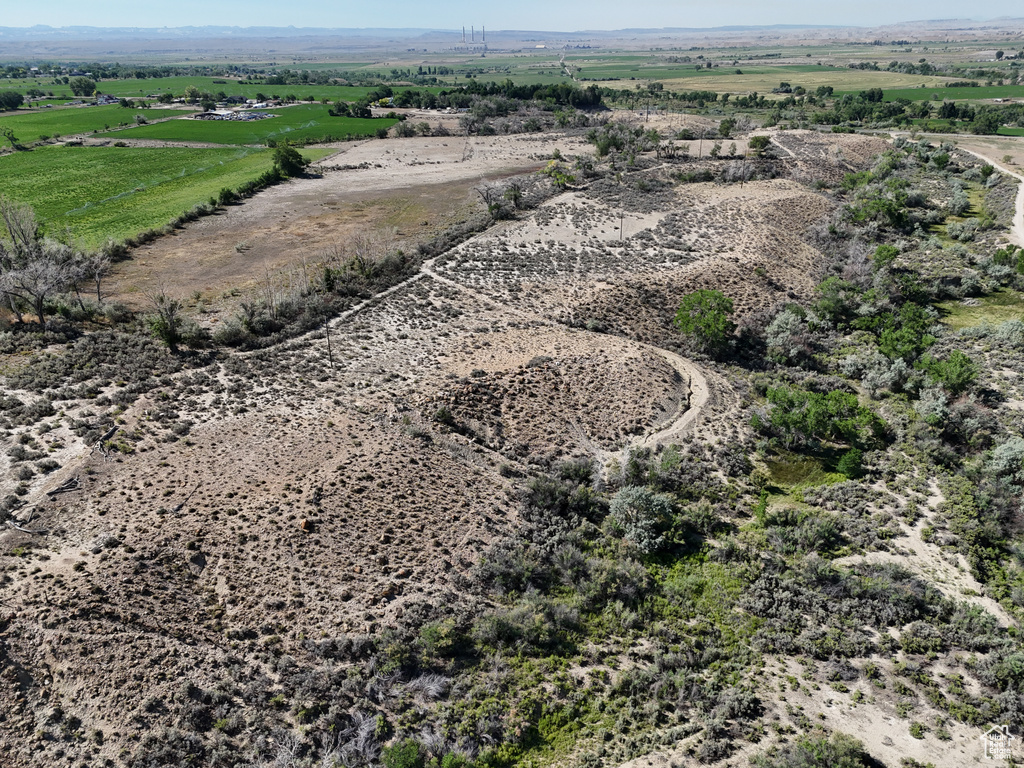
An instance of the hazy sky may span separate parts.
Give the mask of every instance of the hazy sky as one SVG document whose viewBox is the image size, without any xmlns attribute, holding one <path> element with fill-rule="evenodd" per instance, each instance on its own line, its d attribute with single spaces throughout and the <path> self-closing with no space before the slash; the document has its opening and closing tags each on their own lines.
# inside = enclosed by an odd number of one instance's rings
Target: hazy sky
<svg viewBox="0 0 1024 768">
<path fill-rule="evenodd" d="M 658 0 L 561 0 L 513 0 L 506 2 L 471 0 L 449 0 L 441 3 L 428 0 L 289 0 L 181 0 L 151 3 L 138 0 L 104 0 L 98 3 L 85 3 L 80 0 L 48 0 L 39 4 L 1 0 L 0 26 L 68 25 L 164 27 L 214 25 L 247 26 L 382 27 L 410 27 L 456 29 L 464 25 L 485 26 L 491 30 L 510 29 L 580 30 L 637 27 L 700 27 L 759 24 L 834 24 L 868 26 L 912 20 L 962 18 L 989 19 L 1005 16 L 1024 16 L 1024 8 L 1018 0 L 990 0 L 982 5 L 942 0 L 906 0 L 902 2 L 867 0 L 844 3 L 803 0 L 706 0 L 702 2 Z"/>
</svg>

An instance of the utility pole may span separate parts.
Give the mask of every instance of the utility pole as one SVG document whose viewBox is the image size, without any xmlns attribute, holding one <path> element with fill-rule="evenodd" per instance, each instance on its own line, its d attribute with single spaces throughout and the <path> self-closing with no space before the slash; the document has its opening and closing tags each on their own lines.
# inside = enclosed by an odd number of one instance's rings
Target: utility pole
<svg viewBox="0 0 1024 768">
<path fill-rule="evenodd" d="M 623 218 L 624 214 L 620 209 L 620 242 L 624 240 L 623 222 Z"/>
</svg>

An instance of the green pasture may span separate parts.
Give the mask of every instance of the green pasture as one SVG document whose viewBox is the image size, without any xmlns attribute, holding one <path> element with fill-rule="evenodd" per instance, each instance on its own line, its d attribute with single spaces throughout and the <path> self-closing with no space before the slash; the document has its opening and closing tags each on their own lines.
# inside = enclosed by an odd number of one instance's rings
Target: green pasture
<svg viewBox="0 0 1024 768">
<path fill-rule="evenodd" d="M 1012 128 L 1003 126 L 998 129 L 998 135 L 1009 136 L 1024 136 L 1024 128 Z"/>
<path fill-rule="evenodd" d="M 96 83 L 99 92 L 118 97 L 149 100 L 166 92 L 181 97 L 187 87 L 194 86 L 200 91 L 216 95 L 222 92 L 227 96 L 241 96 L 245 98 L 257 98 L 257 93 L 272 98 L 292 95 L 299 99 L 357 101 L 373 91 L 372 87 L 304 84 L 274 85 L 230 79 L 194 76 L 176 76 L 163 78 L 101 80 Z M 37 88 L 46 93 L 53 92 L 55 99 L 64 96 L 70 99 L 74 98 L 68 85 L 54 84 L 44 78 L 34 79 L 0 79 L 0 89 L 11 89 L 23 92 L 30 88 Z M 407 88 L 395 88 L 396 92 L 406 90 L 425 90 L 420 87 Z M 439 92 L 439 86 L 426 89 Z"/>
<path fill-rule="evenodd" d="M 106 135 L 119 137 L 171 141 L 187 141 L 220 144 L 243 145 L 265 144 L 267 140 L 316 141 L 331 137 L 342 139 L 347 136 L 371 136 L 380 128 L 390 128 L 397 120 L 384 118 L 364 119 L 341 117 L 331 117 L 325 105 L 308 104 L 264 110 L 276 117 L 251 122 L 235 121 L 212 121 L 181 119 L 116 131 Z"/>
<path fill-rule="evenodd" d="M 980 86 L 976 87 L 962 87 L 896 88 L 884 90 L 884 101 L 894 101 L 901 98 L 913 101 L 932 100 L 941 102 L 943 100 L 976 100 L 1000 98 L 1019 98 L 1024 97 L 1024 86 Z"/>
<path fill-rule="evenodd" d="M 944 78 L 877 71 L 822 67 L 809 71 L 795 71 L 785 67 L 765 68 L 758 72 L 740 67 L 707 70 L 707 74 L 664 80 L 665 87 L 675 91 L 713 90 L 718 92 L 745 93 L 754 91 L 767 94 L 782 82 L 788 82 L 794 87 L 801 86 L 812 92 L 819 86 L 832 86 L 836 92 L 857 91 L 878 87 L 886 91 L 923 84 L 941 89 Z M 744 74 L 734 74 L 737 68 Z"/>
<path fill-rule="evenodd" d="M 131 110 L 112 105 L 104 106 L 56 108 L 33 112 L 20 111 L 0 113 L 0 124 L 11 128 L 21 142 L 32 142 L 43 136 L 65 136 L 104 130 L 122 125 L 135 125 L 135 116 L 141 114 L 150 121 L 187 114 L 186 110 L 152 109 Z"/>
<path fill-rule="evenodd" d="M 0 156 L 0 194 L 33 207 L 39 219 L 52 231 L 68 229 L 73 237 L 88 248 L 111 238 L 122 239 L 151 228 L 162 226 L 195 205 L 206 201 L 225 187 L 234 188 L 257 177 L 272 166 L 272 151 L 240 148 L 195 149 L 178 148 L 59 147 L 52 146 Z M 303 150 L 303 155 L 312 160 L 321 159 L 333 150 Z"/>
<path fill-rule="evenodd" d="M 941 314 L 942 322 L 955 330 L 978 326 L 986 323 L 995 325 L 1010 320 L 1024 319 L 1024 297 L 1015 290 L 1003 289 L 979 298 L 973 306 L 964 305 L 957 301 L 940 302 L 937 306 Z"/>
<path fill-rule="evenodd" d="M 700 66 L 703 62 L 680 63 L 648 58 L 622 63 L 610 63 L 597 59 L 572 60 L 567 58 L 567 63 L 580 68 L 579 76 L 591 79 L 651 79 L 658 80 L 699 79 L 702 84 L 709 79 L 726 78 L 732 81 L 738 78 L 753 76 L 766 76 L 773 89 L 784 81 L 793 83 L 793 78 L 810 74 L 833 73 L 843 77 L 849 72 L 846 68 L 805 64 L 780 66 L 764 65 L 722 64 L 717 61 L 717 66 L 710 69 Z M 740 75 L 735 74 L 737 70 L 742 71 Z"/>
</svg>

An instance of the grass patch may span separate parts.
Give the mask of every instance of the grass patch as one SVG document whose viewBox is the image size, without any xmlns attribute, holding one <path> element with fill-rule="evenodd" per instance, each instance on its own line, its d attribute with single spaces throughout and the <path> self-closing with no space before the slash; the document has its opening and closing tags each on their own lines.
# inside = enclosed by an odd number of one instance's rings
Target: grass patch
<svg viewBox="0 0 1024 768">
<path fill-rule="evenodd" d="M 896 88 L 884 91 L 884 101 L 894 101 L 901 98 L 913 101 L 933 100 L 939 103 L 944 100 L 980 100 L 987 99 L 1020 97 L 1024 96 L 1024 86 L 980 86 L 976 87 L 932 87 Z M 918 80 L 924 79 L 917 75 Z"/>
<path fill-rule="evenodd" d="M 1002 126 L 997 131 L 998 135 L 1013 136 L 1024 136 L 1024 128 L 1014 128 Z"/>
<path fill-rule="evenodd" d="M 822 67 L 816 71 L 805 72 L 789 71 L 784 67 L 768 68 L 759 73 L 749 72 L 740 65 L 743 75 L 735 75 L 735 68 L 706 70 L 709 74 L 665 81 L 665 87 L 676 91 L 711 90 L 721 92 L 744 93 L 752 91 L 768 94 L 783 81 L 788 82 L 794 87 L 801 86 L 812 92 L 819 86 L 832 86 L 837 92 L 858 91 L 876 87 L 883 88 L 888 96 L 888 89 L 901 88 L 922 83 L 941 87 L 942 78 L 917 76 L 895 73 Z"/>
<path fill-rule="evenodd" d="M 831 469 L 834 465 L 829 456 L 812 456 L 781 451 L 765 462 L 771 479 L 771 484 L 781 490 L 790 491 L 801 488 L 843 482 L 848 477 Z"/>
<path fill-rule="evenodd" d="M 736 610 L 736 604 L 749 586 L 752 576 L 733 565 L 707 561 L 703 554 L 682 558 L 667 566 L 653 567 L 655 580 L 661 585 L 662 595 L 652 599 L 650 606 L 660 620 L 689 627 L 691 622 L 709 622 L 715 629 L 724 643 L 746 659 L 730 658 L 729 663 L 752 661 L 743 651 L 748 651 L 747 642 L 756 630 L 759 622 L 756 618 Z M 715 669 L 715 664 L 711 664 L 708 669 Z"/>
<path fill-rule="evenodd" d="M 1015 319 L 1024 319 L 1024 296 L 1018 292 L 1007 288 L 977 299 L 977 306 L 966 306 L 955 300 L 943 302 L 936 305 L 942 316 L 942 322 L 951 328 L 957 330 L 981 325 L 985 323 L 996 324 Z"/>
<path fill-rule="evenodd" d="M 150 109 L 126 109 L 115 105 L 105 106 L 60 108 L 38 112 L 14 113 L 6 113 L 0 118 L 0 122 L 12 129 L 17 137 L 23 142 L 34 142 L 42 135 L 51 136 L 58 135 L 65 136 L 102 130 L 123 125 L 135 126 L 135 115 L 142 114 L 148 120 L 155 120 L 189 114 L 184 110 Z"/>
<path fill-rule="evenodd" d="M 332 138 L 343 139 L 347 136 L 370 136 L 381 128 L 389 128 L 398 121 L 391 119 L 364 119 L 329 116 L 328 107 L 321 105 L 301 105 L 262 110 L 277 117 L 250 122 L 236 121 L 211 121 L 182 119 L 124 130 L 110 135 L 131 138 L 172 141 L 185 141 L 237 145 L 252 145 L 265 144 L 267 140 L 320 141 Z"/>
<path fill-rule="evenodd" d="M 167 92 L 181 97 L 188 86 L 194 86 L 200 91 L 216 95 L 222 92 L 227 96 L 241 96 L 245 98 L 257 98 L 257 93 L 269 97 L 284 97 L 290 95 L 303 100 L 307 98 L 352 101 L 357 101 L 373 91 L 374 87 L 321 84 L 268 85 L 258 81 L 241 81 L 223 77 L 183 76 L 161 78 L 109 80 L 99 80 L 96 85 L 100 92 L 121 98 L 142 99 L 151 99 Z M 37 88 L 45 92 L 53 92 L 55 98 L 74 98 L 68 85 L 53 83 L 44 79 L 20 79 L 16 80 L 0 80 L 0 90 L 24 91 L 29 88 Z M 442 89 L 435 87 L 404 87 L 393 89 L 397 92 L 407 90 L 430 90 L 436 93 Z M 352 65 L 331 65 L 325 68 L 352 69 Z"/>
<path fill-rule="evenodd" d="M 0 158 L 0 193 L 32 206 L 49 231 L 67 229 L 88 248 L 110 237 L 121 239 L 167 223 L 186 210 L 215 196 L 224 187 L 235 188 L 272 167 L 272 154 L 269 150 L 227 149 L 81 147 L 44 147 L 33 151 L 14 153 Z M 312 161 L 329 154 L 332 150 L 306 150 L 302 153 Z"/>
</svg>

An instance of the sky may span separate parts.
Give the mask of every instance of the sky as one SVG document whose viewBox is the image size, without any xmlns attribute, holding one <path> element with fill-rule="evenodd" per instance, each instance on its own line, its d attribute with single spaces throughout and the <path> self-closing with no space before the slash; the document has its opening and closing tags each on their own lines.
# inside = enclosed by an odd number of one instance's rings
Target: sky
<svg viewBox="0 0 1024 768">
<path fill-rule="evenodd" d="M 98 3 L 84 3 L 79 0 L 48 0 L 44 3 L 17 3 L 12 0 L 0 0 L 0 26 L 25 27 L 41 24 L 52 26 L 167 27 L 215 25 L 238 26 L 279 26 L 347 28 L 414 28 L 457 29 L 473 25 L 497 31 L 502 29 L 567 31 L 618 29 L 636 27 L 710 27 L 732 25 L 795 24 L 822 24 L 870 26 L 915 20 L 1015 17 L 1024 17 L 1024 7 L 1019 0 L 988 0 L 983 7 L 945 0 L 826 2 L 806 0 L 705 0 L 701 2 L 657 0 L 515 0 L 503 3 L 474 0 L 369 0 L 288 0 L 181 0 L 151 3 L 137 0 L 104 0 Z"/>
</svg>

